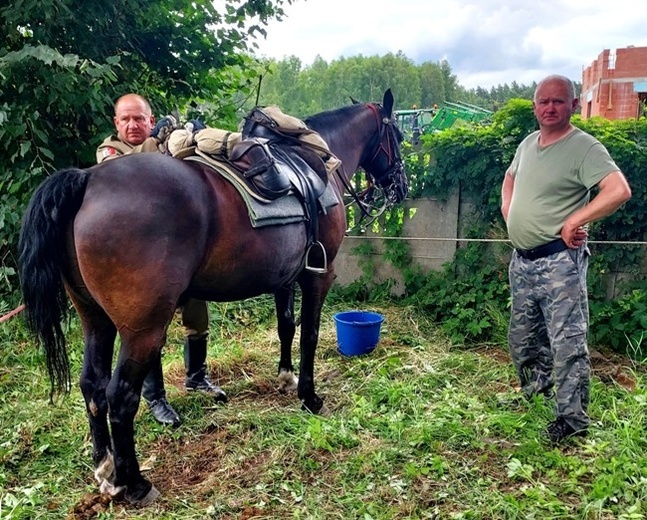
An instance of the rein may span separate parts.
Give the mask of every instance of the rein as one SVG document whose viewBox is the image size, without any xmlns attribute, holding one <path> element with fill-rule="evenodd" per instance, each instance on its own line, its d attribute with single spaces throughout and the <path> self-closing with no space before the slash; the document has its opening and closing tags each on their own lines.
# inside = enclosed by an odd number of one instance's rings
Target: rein
<svg viewBox="0 0 647 520">
<path fill-rule="evenodd" d="M 383 190 L 387 195 L 389 205 L 393 205 L 396 201 L 395 193 L 398 188 L 396 182 L 396 173 L 403 168 L 403 162 L 400 157 L 396 157 L 395 151 L 398 145 L 394 138 L 393 131 L 391 126 L 392 122 L 389 118 L 384 117 L 381 119 L 382 125 L 380 128 L 380 115 L 377 106 L 373 104 L 366 105 L 373 111 L 380 132 L 378 138 L 378 147 L 371 160 L 369 166 L 374 163 L 378 156 L 381 152 L 385 153 L 388 163 L 392 166 L 381 176 L 390 180 L 392 183 Z M 386 140 L 386 148 L 382 141 L 385 133 Z"/>
</svg>

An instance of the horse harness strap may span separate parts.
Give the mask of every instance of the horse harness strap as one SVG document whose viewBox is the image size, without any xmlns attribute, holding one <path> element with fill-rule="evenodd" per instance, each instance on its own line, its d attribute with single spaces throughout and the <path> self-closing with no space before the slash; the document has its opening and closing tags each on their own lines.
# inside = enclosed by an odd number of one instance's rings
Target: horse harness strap
<svg viewBox="0 0 647 520">
<path fill-rule="evenodd" d="M 381 151 L 385 152 L 390 165 L 393 153 L 391 151 L 392 145 L 390 141 L 390 132 L 384 128 L 391 122 L 386 118 L 381 118 L 378 106 L 372 103 L 366 103 L 366 106 L 371 110 L 375 117 L 378 133 L 377 137 L 378 145 L 369 162 L 369 164 L 373 163 Z M 342 171 L 338 171 L 338 177 L 344 186 L 345 189 L 349 194 L 357 205 L 361 212 L 360 223 L 366 218 L 375 219 L 372 215 L 368 213 L 363 202 L 360 198 L 360 196 L 347 179 L 343 171 L 343 164 L 341 168 Z M 387 137 L 387 149 L 382 145 L 382 137 L 386 130 Z M 372 180 L 369 176 L 369 182 Z M 396 168 L 394 166 L 392 170 Z"/>
<path fill-rule="evenodd" d="M 371 110 L 375 116 L 378 129 L 378 145 L 369 163 L 370 164 L 374 162 L 378 156 L 382 152 L 386 154 L 388 163 L 393 165 L 392 169 L 388 172 L 384 173 L 386 175 L 390 174 L 392 170 L 396 169 L 398 166 L 397 162 L 394 158 L 394 149 L 396 149 L 397 145 L 394 141 L 393 135 L 389 130 L 390 119 L 380 116 L 379 109 L 374 103 L 368 103 L 367 105 Z M 383 137 L 386 137 L 386 147 L 383 143 Z"/>
</svg>

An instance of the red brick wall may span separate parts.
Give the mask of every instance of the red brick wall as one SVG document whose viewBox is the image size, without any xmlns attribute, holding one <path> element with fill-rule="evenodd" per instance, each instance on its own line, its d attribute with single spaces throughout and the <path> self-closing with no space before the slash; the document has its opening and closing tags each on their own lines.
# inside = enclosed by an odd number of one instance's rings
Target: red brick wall
<svg viewBox="0 0 647 520">
<path fill-rule="evenodd" d="M 616 51 L 617 56 L 616 65 L 616 76 L 620 75 L 623 77 L 643 77 L 647 76 L 647 47 L 628 47 L 630 48 L 618 49 Z"/>
<path fill-rule="evenodd" d="M 601 116 L 609 119 L 625 119 L 637 116 L 639 99 L 638 93 L 634 92 L 634 82 L 647 82 L 647 47 L 629 47 L 615 50 L 615 68 L 609 70 L 609 63 L 613 54 L 607 48 L 582 72 L 582 91 L 580 97 L 582 118 Z"/>
</svg>

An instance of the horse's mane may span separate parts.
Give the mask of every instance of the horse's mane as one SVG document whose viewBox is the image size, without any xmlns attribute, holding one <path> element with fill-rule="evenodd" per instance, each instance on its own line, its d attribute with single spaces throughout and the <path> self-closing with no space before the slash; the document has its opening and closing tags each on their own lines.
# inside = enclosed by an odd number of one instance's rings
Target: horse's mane
<svg viewBox="0 0 647 520">
<path fill-rule="evenodd" d="M 323 112 L 307 117 L 304 121 L 308 127 L 318 132 L 323 129 L 327 129 L 336 127 L 348 121 L 349 118 L 364 107 L 364 104 L 355 104 Z"/>
</svg>

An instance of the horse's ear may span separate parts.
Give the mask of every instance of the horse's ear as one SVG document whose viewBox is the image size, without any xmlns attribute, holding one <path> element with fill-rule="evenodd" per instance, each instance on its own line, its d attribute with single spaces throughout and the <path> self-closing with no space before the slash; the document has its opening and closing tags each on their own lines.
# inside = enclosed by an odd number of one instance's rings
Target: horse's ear
<svg viewBox="0 0 647 520">
<path fill-rule="evenodd" d="M 355 99 L 351 96 L 349 96 L 351 101 L 353 105 L 361 104 L 360 102 Z"/>
<path fill-rule="evenodd" d="M 392 116 L 392 112 L 394 103 L 394 98 L 391 90 L 389 87 L 384 94 L 383 102 L 383 106 L 386 113 L 389 118 Z"/>
</svg>

